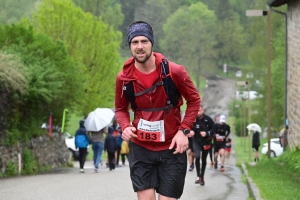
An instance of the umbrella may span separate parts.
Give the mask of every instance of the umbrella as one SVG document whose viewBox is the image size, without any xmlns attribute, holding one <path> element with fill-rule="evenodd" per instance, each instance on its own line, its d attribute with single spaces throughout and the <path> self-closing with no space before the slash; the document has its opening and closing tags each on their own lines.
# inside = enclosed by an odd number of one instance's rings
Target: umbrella
<svg viewBox="0 0 300 200">
<path fill-rule="evenodd" d="M 87 131 L 94 131 L 96 132 L 102 129 L 110 124 L 115 114 L 112 109 L 108 108 L 98 108 L 93 111 L 89 113 L 89 114 L 85 120 L 84 125 Z"/>
<path fill-rule="evenodd" d="M 246 128 L 249 130 L 255 131 L 262 132 L 262 131 L 261 127 L 257 124 L 256 123 L 253 123 L 249 124 Z"/>
</svg>

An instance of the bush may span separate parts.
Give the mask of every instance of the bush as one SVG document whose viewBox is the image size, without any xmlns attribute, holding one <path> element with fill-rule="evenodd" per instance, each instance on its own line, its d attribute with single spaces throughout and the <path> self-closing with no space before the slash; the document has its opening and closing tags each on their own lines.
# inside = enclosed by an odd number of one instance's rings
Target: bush
<svg viewBox="0 0 300 200">
<path fill-rule="evenodd" d="M 24 151 L 23 156 L 23 167 L 22 174 L 37 174 L 38 172 L 38 168 L 36 160 L 34 159 L 30 151 L 30 149 L 29 151 L 27 147 Z"/>
<path fill-rule="evenodd" d="M 9 159 L 5 173 L 5 176 L 16 176 L 18 173 L 18 167 L 16 163 L 14 163 L 10 160 Z"/>
<path fill-rule="evenodd" d="M 243 118 L 237 118 L 235 122 L 234 127 L 235 135 L 239 137 L 243 136 L 243 132 L 242 128 L 243 129 L 245 121 L 245 119 Z M 248 131 L 246 130 L 244 130 L 244 133 Z M 241 131 L 242 130 L 242 133 Z"/>
</svg>

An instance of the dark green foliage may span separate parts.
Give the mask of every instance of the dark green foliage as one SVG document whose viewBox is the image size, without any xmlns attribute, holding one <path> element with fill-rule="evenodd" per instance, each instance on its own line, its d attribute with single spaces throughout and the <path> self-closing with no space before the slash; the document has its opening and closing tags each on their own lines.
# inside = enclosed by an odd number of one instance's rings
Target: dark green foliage
<svg viewBox="0 0 300 200">
<path fill-rule="evenodd" d="M 242 131 L 244 130 L 242 130 L 244 126 L 245 120 L 244 118 L 240 118 L 236 119 L 234 126 L 234 132 L 236 136 L 241 137 L 242 137 L 244 132 Z"/>
<path fill-rule="evenodd" d="M 11 130 L 15 129 L 20 130 L 21 134 L 17 134 L 16 137 L 9 137 L 9 143 L 16 140 L 23 140 L 28 136 L 33 136 L 38 132 L 34 130 L 39 128 L 43 122 L 48 122 L 50 112 L 53 116 L 53 124 L 60 125 L 62 117 L 62 110 L 75 102 L 80 91 L 82 79 L 78 65 L 69 58 L 62 42 L 58 41 L 54 44 L 47 35 L 35 34 L 32 27 L 21 24 L 2 26 L 0 35 L 4 36 L 0 43 L 0 48 L 6 52 L 13 55 L 17 55 L 21 60 L 26 69 L 28 85 L 28 91 L 26 95 L 17 95 L 11 90 L 7 98 L 11 103 L 9 108 L 6 108 L 7 112 L 7 118 L 11 119 L 8 123 L 7 129 Z M 15 131 L 10 131 L 9 134 L 13 133 Z M 75 73 L 77 71 L 80 73 Z"/>
<path fill-rule="evenodd" d="M 0 7 L 1 11 L 0 18 L 0 23 L 3 24 L 9 24 L 16 23 L 25 15 L 30 15 L 34 10 L 34 4 L 39 0 L 0 0 Z"/>
<path fill-rule="evenodd" d="M 298 147 L 292 151 L 288 148 L 286 148 L 285 153 L 278 157 L 279 158 L 279 162 L 283 162 L 287 165 L 297 173 L 300 174 L 300 150 Z"/>
<path fill-rule="evenodd" d="M 67 48 L 68 55 L 75 61 L 81 64 L 77 70 L 72 70 L 68 67 L 64 66 L 68 71 L 73 72 L 72 75 L 81 76 L 76 80 L 81 87 L 77 88 L 80 93 L 74 103 L 78 112 L 86 115 L 97 107 L 113 107 L 114 98 L 115 78 L 121 66 L 119 51 L 121 37 L 121 33 L 115 30 L 113 26 L 110 26 L 103 21 L 101 17 L 96 17 L 89 13 L 85 13 L 70 0 L 45 0 L 39 7 L 38 12 L 34 15 L 33 22 L 35 30 L 50 36 L 53 41 L 63 41 Z M 63 26 L 67 24 L 70 26 Z"/>
<path fill-rule="evenodd" d="M 23 165 L 22 174 L 37 174 L 38 172 L 38 166 L 36 161 L 32 155 L 29 149 L 27 148 L 25 148 L 23 155 Z"/>
<path fill-rule="evenodd" d="M 268 60 L 267 51 L 267 17 L 248 17 L 247 23 L 245 27 L 248 34 L 247 38 L 248 38 L 249 51 L 248 58 L 250 66 L 246 69 L 254 73 L 255 80 L 259 80 L 262 84 L 260 88 L 257 91 L 264 96 L 258 100 L 259 102 L 254 109 L 259 113 L 251 119 L 260 122 L 262 127 L 267 127 L 267 120 L 266 122 L 267 115 L 267 58 Z M 284 74 L 285 66 L 285 24 L 283 16 L 274 12 L 271 12 L 271 46 L 271 80 L 271 127 L 278 132 L 284 124 L 284 88 L 285 72 Z M 257 1 L 250 9 L 263 9 L 267 1 Z M 283 12 L 286 12 L 286 6 L 284 6 L 277 8 Z"/>
<path fill-rule="evenodd" d="M 121 9 L 121 5 L 117 3 L 119 1 L 117 0 L 84 0 L 86 1 L 80 0 L 72 0 L 77 6 L 81 7 L 81 8 L 84 12 L 88 12 L 94 15 L 94 16 L 101 17 L 102 20 L 109 25 L 115 28 L 119 28 L 117 27 L 123 22 L 124 16 Z"/>
<path fill-rule="evenodd" d="M 252 166 L 247 163 L 247 170 L 251 178 L 259 190 L 261 198 L 264 199 L 280 200 L 282 199 L 291 200 L 300 198 L 299 190 L 300 182 L 300 175 L 299 165 L 300 153 L 299 149 L 292 152 L 288 150 L 286 151 L 279 157 L 270 159 L 266 157 L 266 155 L 261 156 L 260 160 L 257 165 Z"/>
<path fill-rule="evenodd" d="M 7 166 L 5 171 L 5 175 L 4 175 L 5 177 L 16 176 L 18 173 L 18 167 L 16 163 L 13 163 L 10 159 L 7 164 Z"/>
</svg>

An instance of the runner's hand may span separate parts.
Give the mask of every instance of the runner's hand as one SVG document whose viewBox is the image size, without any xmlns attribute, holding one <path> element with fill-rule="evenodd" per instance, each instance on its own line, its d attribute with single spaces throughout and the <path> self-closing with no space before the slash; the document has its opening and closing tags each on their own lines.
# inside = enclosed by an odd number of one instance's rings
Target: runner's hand
<svg viewBox="0 0 300 200">
<path fill-rule="evenodd" d="M 192 129 L 189 134 L 186 136 L 191 137 L 192 137 L 196 134 L 195 133 Z"/>
<path fill-rule="evenodd" d="M 122 139 L 126 141 L 128 141 L 132 138 L 136 138 L 139 137 L 135 134 L 136 132 L 136 128 L 131 126 L 130 126 L 126 128 L 125 128 L 122 134 Z"/>
<path fill-rule="evenodd" d="M 202 137 L 205 137 L 206 136 L 206 132 L 205 131 L 201 131 L 200 133 Z"/>
<path fill-rule="evenodd" d="M 182 131 L 180 130 L 179 130 L 172 140 L 171 144 L 169 148 L 169 149 L 173 149 L 176 144 L 175 152 L 174 150 L 173 154 L 175 154 L 181 153 L 185 152 L 188 147 L 188 137 L 184 135 Z"/>
</svg>

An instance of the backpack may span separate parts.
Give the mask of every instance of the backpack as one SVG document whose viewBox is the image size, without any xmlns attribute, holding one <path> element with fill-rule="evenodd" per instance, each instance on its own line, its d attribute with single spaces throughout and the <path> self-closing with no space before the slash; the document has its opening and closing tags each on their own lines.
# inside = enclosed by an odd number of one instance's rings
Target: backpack
<svg viewBox="0 0 300 200">
<path fill-rule="evenodd" d="M 180 93 L 177 89 L 171 77 L 169 69 L 169 64 L 167 59 L 165 58 L 164 57 L 161 63 L 162 71 L 162 81 L 160 81 L 155 84 L 149 88 L 146 89 L 138 93 L 134 93 L 134 89 L 133 82 L 131 81 L 125 83 L 123 88 L 123 92 L 125 96 L 130 103 L 133 110 L 134 111 L 138 110 L 147 111 L 149 112 L 163 110 L 168 111 L 169 109 L 178 105 L 181 94 Z M 148 92 L 161 85 L 163 85 L 166 93 L 168 97 L 167 102 L 167 106 L 159 108 L 138 108 L 135 102 L 135 98 L 136 96 L 140 96 Z"/>
</svg>

